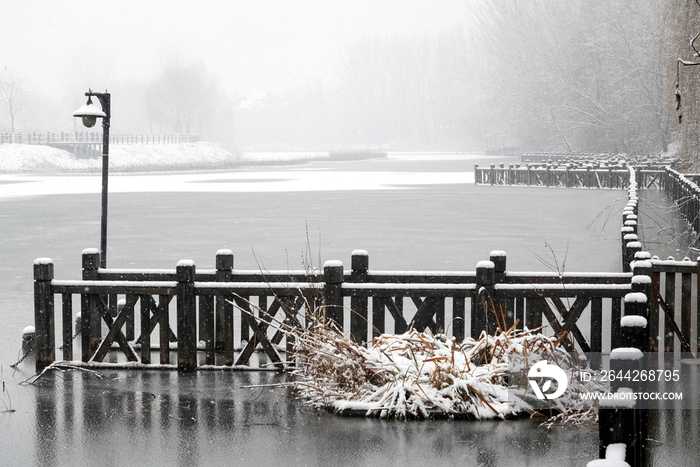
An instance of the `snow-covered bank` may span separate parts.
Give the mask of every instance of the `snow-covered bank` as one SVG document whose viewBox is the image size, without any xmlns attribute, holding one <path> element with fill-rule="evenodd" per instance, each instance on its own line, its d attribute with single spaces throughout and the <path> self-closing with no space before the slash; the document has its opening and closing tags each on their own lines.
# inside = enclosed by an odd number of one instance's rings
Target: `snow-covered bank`
<svg viewBox="0 0 700 467">
<path fill-rule="evenodd" d="M 7 144 L 9 145 L 0 145 L 0 172 L 12 173 L 25 172 L 56 172 L 79 171 L 89 171 L 98 170 L 99 159 L 79 159 L 72 154 L 63 150 L 41 145 Z"/>
<path fill-rule="evenodd" d="M 172 144 L 112 145 L 110 149 L 110 170 L 116 172 L 135 172 L 161 170 L 199 170 L 234 167 L 239 161 L 234 155 L 213 143 L 198 142 L 196 143 Z M 80 158 L 64 150 L 40 145 L 29 145 L 11 144 L 9 145 L 0 145 L 0 172 L 12 173 L 25 172 L 41 172 L 45 173 L 64 172 L 92 172 L 101 170 L 101 158 Z"/>
<path fill-rule="evenodd" d="M 356 161 L 361 154 L 372 151 L 349 151 L 344 155 L 342 151 L 332 157 L 332 152 L 322 151 L 245 152 L 239 155 L 235 155 L 213 143 L 199 142 L 176 144 L 144 144 L 116 145 L 110 146 L 110 172 L 116 173 L 189 171 L 227 169 L 245 167 L 263 167 L 323 162 Z M 0 145 L 0 173 L 98 173 L 101 169 L 101 157 L 78 157 L 64 150 L 41 145 L 13 144 Z M 482 154 L 449 153 L 435 152 L 391 152 L 382 154 L 383 157 L 368 157 L 368 159 L 415 161 L 440 161 L 493 159 Z"/>
</svg>

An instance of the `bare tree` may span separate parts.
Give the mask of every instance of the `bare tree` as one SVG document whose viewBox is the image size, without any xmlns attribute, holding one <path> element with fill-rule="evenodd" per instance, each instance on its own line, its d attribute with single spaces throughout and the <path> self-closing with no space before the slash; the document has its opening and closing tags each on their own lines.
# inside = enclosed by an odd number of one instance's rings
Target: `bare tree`
<svg viewBox="0 0 700 467">
<path fill-rule="evenodd" d="M 665 107 L 662 103 L 665 76 L 663 64 L 659 54 L 665 19 L 662 7 L 655 2 L 636 2 L 633 7 L 624 3 L 598 0 L 574 0 L 567 2 L 552 0 L 492 0 L 472 3 L 473 21 L 482 27 L 479 48 L 484 51 L 484 59 L 478 64 L 482 74 L 480 81 L 484 93 L 494 96 L 494 109 L 491 113 L 491 121 L 506 118 L 524 146 L 530 149 L 582 151 L 650 152 L 666 148 Z"/>
<path fill-rule="evenodd" d="M 180 61 L 171 61 L 166 63 L 159 77 L 147 86 L 145 97 L 150 121 L 160 126 L 164 126 L 177 133 L 188 134 L 197 134 L 210 141 L 217 142 L 229 147 L 233 146 L 233 101 L 222 88 L 218 79 L 201 62 L 186 64 Z"/>
<path fill-rule="evenodd" d="M 10 118 L 11 126 L 11 130 L 14 134 L 15 128 L 15 118 L 22 107 L 27 97 L 23 77 L 8 72 L 6 68 L 0 79 L 0 98 L 6 111 Z"/>
</svg>

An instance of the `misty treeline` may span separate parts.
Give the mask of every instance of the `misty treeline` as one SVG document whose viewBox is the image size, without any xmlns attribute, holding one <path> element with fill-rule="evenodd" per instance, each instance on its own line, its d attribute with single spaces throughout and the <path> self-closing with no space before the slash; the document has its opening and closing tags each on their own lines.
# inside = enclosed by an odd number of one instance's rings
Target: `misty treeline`
<svg viewBox="0 0 700 467">
<path fill-rule="evenodd" d="M 339 63 L 332 65 L 334 72 L 278 95 L 260 93 L 253 98 L 236 93 L 236 83 L 221 82 L 201 61 L 165 58 L 156 73 L 143 79 L 109 84 L 113 97 L 113 133 L 191 133 L 232 150 L 313 149 L 368 146 L 402 149 L 482 150 L 491 145 L 519 146 L 522 151 L 649 153 L 671 151 L 686 159 L 693 168 L 700 144 L 699 80 L 700 67 L 678 66 L 678 58 L 694 61 L 690 42 L 700 30 L 700 5 L 686 0 L 466 0 L 458 28 L 439 33 L 400 37 L 371 36 L 362 38 L 338 51 Z M 73 91 L 93 77 L 78 64 Z M 676 79 L 683 104 L 677 109 Z M 43 125 L 24 116 L 25 126 Z M 10 120 L 0 118 L 0 132 Z M 236 57 L 220 57 L 233 65 Z M 13 124 L 18 112 L 16 105 L 12 113 Z M 110 63 L 102 67 L 108 76 Z M 31 94 L 24 107 L 31 107 Z"/>
<path fill-rule="evenodd" d="M 331 90 L 319 84 L 304 90 L 295 107 L 298 114 L 306 116 L 294 125 L 312 124 L 299 129 L 312 136 L 315 129 L 332 142 L 380 144 L 409 149 L 483 149 L 488 146 L 518 146 L 524 151 L 654 153 L 668 150 L 671 141 L 669 127 L 673 92 L 669 90 L 667 68 L 677 58 L 668 48 L 675 39 L 666 27 L 676 12 L 669 2 L 648 1 L 630 2 L 603 0 L 487 0 L 467 2 L 461 27 L 438 35 L 398 39 L 368 37 L 345 49 L 336 87 Z"/>
<path fill-rule="evenodd" d="M 666 150 L 668 146 L 666 109 L 669 96 L 666 90 L 665 61 L 664 50 L 667 10 L 665 3 L 656 0 L 629 2 L 605 0 L 563 1 L 551 0 L 490 0 L 473 4 L 474 22 L 482 26 L 476 40 L 480 63 L 482 97 L 488 104 L 489 122 L 500 122 L 516 134 L 515 140 L 525 149 L 541 149 L 577 152 L 653 153 Z"/>
<path fill-rule="evenodd" d="M 410 149 L 483 149 L 490 145 L 518 146 L 524 151 L 644 153 L 676 152 L 690 163 L 691 146 L 700 144 L 696 92 L 700 69 L 681 69 L 687 101 L 684 120 L 679 125 L 674 94 L 677 59 L 694 51 L 687 45 L 700 29 L 700 7 L 694 2 L 675 0 L 648 0 L 632 2 L 605 0 L 467 0 L 461 26 L 441 34 L 407 38 L 367 37 L 344 49 L 334 83 L 316 82 L 289 94 L 284 101 L 289 114 L 269 136 L 284 134 L 290 144 L 368 144 Z"/>
</svg>

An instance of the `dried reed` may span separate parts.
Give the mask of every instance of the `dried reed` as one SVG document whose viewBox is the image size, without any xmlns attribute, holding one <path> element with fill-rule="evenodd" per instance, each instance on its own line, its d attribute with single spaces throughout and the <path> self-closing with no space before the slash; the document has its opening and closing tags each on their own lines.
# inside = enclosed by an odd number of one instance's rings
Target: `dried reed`
<svg viewBox="0 0 700 467">
<path fill-rule="evenodd" d="M 295 340 L 292 377 L 284 385 L 292 388 L 306 405 L 343 414 L 358 414 L 382 418 L 418 419 L 442 416 L 479 419 L 507 417 L 524 414 L 539 415 L 543 412 L 533 399 L 525 396 L 525 389 L 519 392 L 517 385 L 527 387 L 527 368 L 536 362 L 545 359 L 570 372 L 577 373 L 582 363 L 575 354 L 570 354 L 561 343 L 564 339 L 545 335 L 537 330 L 517 330 L 513 328 L 490 335 L 484 333 L 477 339 L 467 339 L 460 343 L 445 335 L 411 330 L 403 334 L 385 334 L 373 339 L 368 349 L 345 335 L 331 322 L 325 321 L 324 307 L 317 307 L 312 316 L 307 316 L 305 325 L 277 321 L 269 315 L 263 319 Z M 597 410 L 593 403 L 580 400 L 579 393 L 597 389 L 571 376 L 567 396 L 549 402 L 545 415 L 549 416 L 547 426 L 563 423 L 580 424 L 597 420 Z"/>
</svg>

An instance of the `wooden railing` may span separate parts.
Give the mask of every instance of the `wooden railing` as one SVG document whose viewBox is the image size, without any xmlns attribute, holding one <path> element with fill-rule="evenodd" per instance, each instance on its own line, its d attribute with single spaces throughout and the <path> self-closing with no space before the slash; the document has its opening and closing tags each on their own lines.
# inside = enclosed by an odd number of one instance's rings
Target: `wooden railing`
<svg viewBox="0 0 700 467">
<path fill-rule="evenodd" d="M 588 164 L 584 166 L 569 163 L 565 165 L 549 164 L 528 164 L 524 167 L 519 164 L 509 164 L 506 168 L 505 164 L 492 164 L 486 168 L 475 165 L 475 184 L 541 186 L 579 188 L 594 188 L 625 189 L 629 184 L 629 168 L 625 165 L 616 165 Z"/>
<path fill-rule="evenodd" d="M 696 233 L 700 233 L 700 188 L 694 181 L 675 170 L 667 167 L 660 176 L 660 187 L 674 200 L 674 204 L 685 218 L 689 225 Z"/>
<path fill-rule="evenodd" d="M 576 165 L 582 165 L 596 163 L 602 160 L 614 164 L 624 163 L 628 165 L 634 165 L 638 167 L 653 166 L 666 166 L 677 167 L 680 161 L 676 158 L 671 158 L 665 157 L 659 154 L 612 154 L 590 153 L 557 153 L 535 152 L 521 153 L 521 162 L 525 164 L 530 163 L 566 165 L 572 163 Z"/>
<path fill-rule="evenodd" d="M 58 280 L 53 278 L 53 263 L 47 259 L 35 261 L 35 314 L 37 345 L 37 367 L 44 367 L 55 360 L 54 322 L 61 321 L 63 360 L 73 360 L 73 336 L 74 296 L 79 296 L 80 310 L 81 361 L 101 362 L 115 343 L 128 360 L 149 365 L 151 361 L 151 335 L 158 325 L 160 364 L 170 365 L 170 343 L 177 340 L 177 369 L 188 370 L 211 365 L 228 366 L 249 365 L 254 350 L 261 345 L 268 361 L 277 367 L 285 363 L 278 347 L 284 337 L 260 310 L 281 321 L 305 323 L 307 314 L 321 310 L 358 342 L 365 342 L 384 332 L 403 332 L 409 327 L 446 333 L 458 339 L 513 326 L 537 328 L 548 322 L 552 333 L 570 333 L 569 347 L 597 355 L 616 346 L 619 332 L 614 323 L 620 319 L 624 296 L 633 290 L 633 273 L 521 273 L 506 271 L 506 253 L 493 251 L 489 260 L 480 262 L 473 272 L 390 272 L 370 270 L 367 252 L 353 252 L 351 271 L 345 271 L 341 262 L 327 262 L 322 272 L 290 271 L 263 272 L 234 270 L 232 252 L 222 251 L 217 254 L 215 270 L 197 271 L 193 263 L 181 262 L 175 270 L 126 270 L 98 268 L 99 252 L 87 249 L 83 255 L 83 278 L 79 280 Z M 60 320 L 54 321 L 54 296 L 60 297 Z M 604 315 L 612 316 L 612 333 L 604 333 Z M 171 307 L 176 313 L 176 331 L 171 330 Z M 580 321 L 585 315 L 590 328 L 581 329 Z M 288 338 L 285 345 L 290 352 L 292 344 Z"/>
<path fill-rule="evenodd" d="M 15 133 L 0 133 L 0 144 L 36 144 L 40 145 L 73 144 L 102 143 L 102 133 L 99 131 L 76 131 L 74 132 L 37 132 Z M 110 134 L 110 144 L 164 144 L 187 143 L 195 142 L 199 141 L 199 135 L 161 134 L 153 134 L 149 135 L 141 134 Z"/>
</svg>

